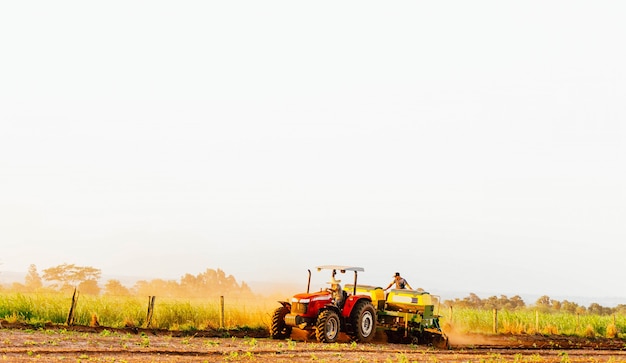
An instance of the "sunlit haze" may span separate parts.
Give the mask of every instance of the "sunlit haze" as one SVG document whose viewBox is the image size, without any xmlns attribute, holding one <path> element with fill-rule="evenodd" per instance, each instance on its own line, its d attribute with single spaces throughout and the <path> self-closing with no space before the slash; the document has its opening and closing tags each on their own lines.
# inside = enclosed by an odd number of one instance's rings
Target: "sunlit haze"
<svg viewBox="0 0 626 363">
<path fill-rule="evenodd" d="M 274 282 L 306 284 L 306 270 L 321 264 L 356 265 L 366 269 L 359 277 L 366 284 L 386 286 L 397 270 L 414 286 L 451 298 L 468 295 L 547 295 L 551 297 L 582 297 L 610 305 L 626 303 L 624 257 L 626 253 L 626 38 L 625 3 L 620 1 L 402 1 L 398 2 L 196 1 L 12 1 L 0 3 L 0 282 L 11 272 L 26 272 L 31 263 L 40 270 L 64 263 L 100 268 L 102 275 L 173 279 L 218 268 L 259 290 Z"/>
</svg>

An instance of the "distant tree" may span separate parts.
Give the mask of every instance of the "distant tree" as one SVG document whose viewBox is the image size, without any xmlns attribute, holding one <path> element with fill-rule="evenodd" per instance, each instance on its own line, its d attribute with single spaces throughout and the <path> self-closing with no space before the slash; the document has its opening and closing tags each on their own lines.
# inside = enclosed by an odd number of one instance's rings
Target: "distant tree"
<svg viewBox="0 0 626 363">
<path fill-rule="evenodd" d="M 612 313 L 612 309 L 605 307 L 602 306 L 597 303 L 593 303 L 587 308 L 588 313 L 600 315 L 609 315 Z"/>
<path fill-rule="evenodd" d="M 113 280 L 108 280 L 104 288 L 104 295 L 119 296 L 126 296 L 130 294 L 130 290 L 127 287 L 123 286 L 119 280 L 111 279 Z"/>
<path fill-rule="evenodd" d="M 482 304 L 482 299 L 477 295 L 474 293 L 470 293 L 470 294 L 466 299 L 471 305 L 476 306 L 481 306 Z"/>
<path fill-rule="evenodd" d="M 486 309 L 498 309 L 500 306 L 498 299 L 496 296 L 492 296 L 482 301 L 482 307 Z"/>
<path fill-rule="evenodd" d="M 453 300 L 446 300 L 442 303 L 449 307 L 479 309 L 496 309 L 503 310 L 501 309 L 511 310 L 520 309 L 525 307 L 525 302 L 518 294 L 509 299 L 506 295 L 492 296 L 486 299 L 482 299 L 472 292 L 469 296 L 462 299 L 456 298 Z"/>
<path fill-rule="evenodd" d="M 480 298 L 475 294 L 470 292 L 470 296 L 466 297 L 462 299 L 456 298 L 453 300 L 445 300 L 444 303 L 445 305 L 460 308 L 477 308 L 477 304 L 481 304 L 482 302 Z"/>
<path fill-rule="evenodd" d="M 537 300 L 535 304 L 537 307 L 543 310 L 549 310 L 551 307 L 551 300 L 549 296 L 545 295 L 544 295 L 537 299 Z"/>
<path fill-rule="evenodd" d="M 32 264 L 29 267 L 27 274 L 25 277 L 25 284 L 24 284 L 27 290 L 31 291 L 35 291 L 41 289 L 43 286 L 42 280 L 38 272 L 37 271 L 36 265 Z"/>
<path fill-rule="evenodd" d="M 619 304 L 613 309 L 614 311 L 614 313 L 622 314 L 622 315 L 626 314 L 626 305 L 624 304 Z"/>
<path fill-rule="evenodd" d="M 601 314 L 602 310 L 602 307 L 597 303 L 591 303 L 588 308 L 588 312 L 592 314 Z"/>
<path fill-rule="evenodd" d="M 186 288 L 190 289 L 194 289 L 201 288 L 206 285 L 206 281 L 202 277 L 202 275 L 195 276 L 191 274 L 187 273 L 180 280 L 180 285 Z"/>
<path fill-rule="evenodd" d="M 248 295 L 252 292 L 246 283 L 238 284 L 234 276 L 225 274 L 221 269 L 214 270 L 208 269 L 196 276 L 188 274 L 182 277 L 180 281 L 181 293 L 186 296 L 195 297 L 206 297 L 222 295 L 226 294 L 231 295 Z"/>
<path fill-rule="evenodd" d="M 91 295 L 99 295 L 101 290 L 99 286 L 98 285 L 97 280 L 91 279 L 80 282 L 78 285 L 78 290 L 83 293 Z"/>
<path fill-rule="evenodd" d="M 240 289 L 242 294 L 252 294 L 252 291 L 248 284 L 242 281 Z"/>
<path fill-rule="evenodd" d="M 132 289 L 132 293 L 136 295 L 149 296 L 153 295 L 153 291 L 150 290 L 150 284 L 151 283 L 146 280 L 140 280 L 135 283 L 135 284 Z"/>
<path fill-rule="evenodd" d="M 472 292 L 469 296 L 460 301 L 454 301 L 458 307 L 466 307 L 478 309 L 484 309 L 513 310 L 519 308 L 523 308 L 525 304 L 521 297 L 517 295 L 512 298 L 508 298 L 506 295 L 492 296 L 486 299 L 482 299 Z"/>
<path fill-rule="evenodd" d="M 519 295 L 516 295 L 509 299 L 508 304 L 510 305 L 510 309 L 524 308 L 526 306 L 524 301 L 523 300 Z"/>
<path fill-rule="evenodd" d="M 173 280 L 154 279 L 150 281 L 141 280 L 136 283 L 133 289 L 137 295 L 149 296 L 153 296 L 174 297 L 180 296 L 179 291 L 179 286 L 177 282 Z"/>
<path fill-rule="evenodd" d="M 222 295 L 237 296 L 251 296 L 252 292 L 249 286 L 244 282 L 238 284 L 235 278 L 231 275 L 226 275 L 225 271 L 219 270 L 208 269 L 197 275 L 185 274 L 178 282 L 171 280 L 167 280 L 157 279 L 149 281 L 138 281 L 132 289 L 135 294 L 151 296 L 184 297 L 200 298 L 209 297 L 214 297 Z"/>
<path fill-rule="evenodd" d="M 567 300 L 563 300 L 563 301 L 561 304 L 561 309 L 559 310 L 570 313 L 575 313 L 579 305 L 573 302 L 571 302 Z"/>
<path fill-rule="evenodd" d="M 60 284 L 56 286 L 63 289 L 70 287 L 76 287 L 79 283 L 91 280 L 98 282 L 102 270 L 91 267 L 83 267 L 65 263 L 63 264 L 43 270 L 43 279 L 47 281 L 58 281 Z"/>
<path fill-rule="evenodd" d="M 525 307 L 525 304 L 521 297 L 517 295 L 509 299 L 506 295 L 500 295 L 500 297 L 494 300 L 494 304 L 496 309 L 512 310 L 519 308 Z"/>
<path fill-rule="evenodd" d="M 23 284 L 18 282 L 13 282 L 10 287 L 10 289 L 11 291 L 23 293 L 24 292 L 28 292 L 28 291 L 27 287 Z"/>
</svg>

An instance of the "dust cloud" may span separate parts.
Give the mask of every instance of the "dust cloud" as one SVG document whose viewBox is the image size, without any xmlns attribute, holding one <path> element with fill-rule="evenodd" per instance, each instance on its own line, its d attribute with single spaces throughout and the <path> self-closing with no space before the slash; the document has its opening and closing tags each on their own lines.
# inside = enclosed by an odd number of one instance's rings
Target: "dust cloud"
<svg viewBox="0 0 626 363">
<path fill-rule="evenodd" d="M 488 336 L 465 333 L 463 327 L 458 325 L 453 325 L 448 324 L 443 328 L 444 332 L 448 338 L 450 346 L 454 347 L 463 346 L 469 346 L 492 345 L 497 345 L 498 341 L 497 339 Z"/>
</svg>

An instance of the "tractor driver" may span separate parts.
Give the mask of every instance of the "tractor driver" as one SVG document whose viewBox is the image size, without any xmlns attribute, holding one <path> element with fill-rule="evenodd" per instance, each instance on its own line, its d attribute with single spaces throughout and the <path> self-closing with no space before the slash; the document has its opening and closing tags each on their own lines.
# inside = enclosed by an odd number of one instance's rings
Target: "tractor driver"
<svg viewBox="0 0 626 363">
<path fill-rule="evenodd" d="M 395 288 L 398 289 L 404 289 L 408 288 L 408 289 L 412 290 L 412 288 L 409 284 L 407 280 L 402 277 L 401 276 L 399 272 L 396 272 L 391 283 L 384 289 L 385 291 L 389 289 L 392 285 L 396 284 Z"/>
<path fill-rule="evenodd" d="M 332 286 L 329 290 L 332 294 L 333 299 L 335 302 L 337 306 L 342 306 L 344 295 L 343 294 L 342 288 L 340 284 L 341 280 L 336 280 L 333 273 L 333 275 L 328 283 Z"/>
</svg>

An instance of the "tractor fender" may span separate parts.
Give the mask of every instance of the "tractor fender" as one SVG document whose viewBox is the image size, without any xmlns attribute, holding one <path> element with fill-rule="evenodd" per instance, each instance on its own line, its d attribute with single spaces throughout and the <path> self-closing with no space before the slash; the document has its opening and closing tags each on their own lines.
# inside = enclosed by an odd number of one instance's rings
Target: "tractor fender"
<svg viewBox="0 0 626 363">
<path fill-rule="evenodd" d="M 339 316 L 342 316 L 342 314 L 340 310 L 336 305 L 332 304 L 328 304 L 323 307 L 324 308 L 319 309 L 318 315 L 323 311 L 328 310 L 332 310 L 336 312 Z"/>
<path fill-rule="evenodd" d="M 348 318 L 351 314 L 354 307 L 359 301 L 361 301 L 365 300 L 371 303 L 372 301 L 371 297 L 370 297 L 366 295 L 352 295 L 347 298 L 342 311 L 341 314 L 344 318 Z"/>
<path fill-rule="evenodd" d="M 289 302 L 285 301 L 278 301 L 282 306 L 289 309 L 290 311 L 291 309 L 291 304 Z"/>
</svg>

